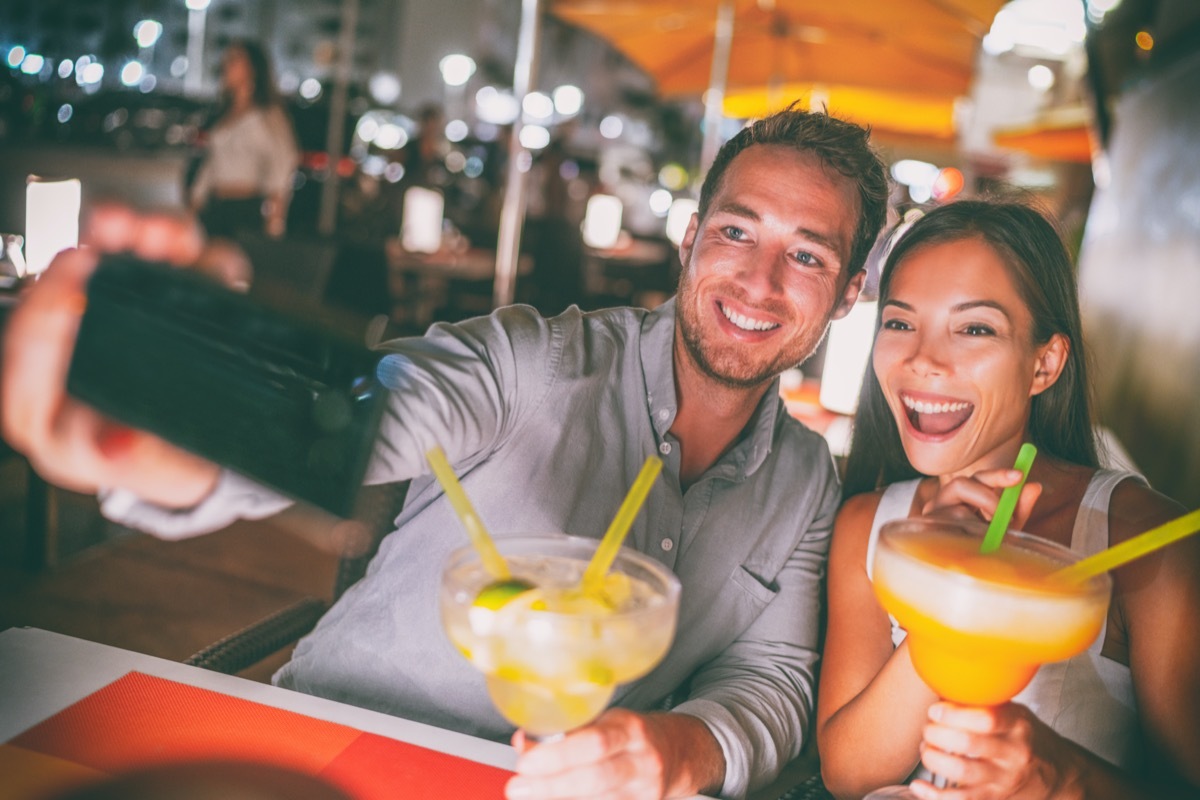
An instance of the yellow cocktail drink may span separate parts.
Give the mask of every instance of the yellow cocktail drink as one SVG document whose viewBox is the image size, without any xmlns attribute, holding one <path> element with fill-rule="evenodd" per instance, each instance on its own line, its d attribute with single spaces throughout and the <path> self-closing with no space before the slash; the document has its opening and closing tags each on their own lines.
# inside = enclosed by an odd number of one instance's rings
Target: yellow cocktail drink
<svg viewBox="0 0 1200 800">
<path fill-rule="evenodd" d="M 1104 624 L 1112 583 L 1106 574 L 1080 584 L 1066 584 L 1050 579 L 1051 573 L 1078 560 L 1074 553 L 1053 543 L 1020 533 L 1008 532 L 999 551 L 985 555 L 978 552 L 985 528 L 974 523 L 910 518 L 889 523 L 882 529 L 873 560 L 873 587 L 882 605 L 907 630 L 910 654 L 918 674 L 941 698 L 968 705 L 994 705 L 1009 701 L 1027 685 L 1041 664 L 1067 659 L 1085 650 L 1095 639 Z"/>
<path fill-rule="evenodd" d="M 514 577 L 535 586 L 493 608 L 477 602 L 481 591 L 493 581 L 469 547 L 453 553 L 442 576 L 441 603 L 443 623 L 449 637 L 462 654 L 486 676 L 489 693 L 498 710 L 515 725 L 536 736 L 555 735 L 590 722 L 607 706 L 617 685 L 644 676 L 664 657 L 674 637 L 680 583 L 665 567 L 634 551 L 622 550 L 606 579 L 602 593 L 584 596 L 577 586 L 598 541 L 568 536 L 502 537 L 496 543 Z"/>
</svg>

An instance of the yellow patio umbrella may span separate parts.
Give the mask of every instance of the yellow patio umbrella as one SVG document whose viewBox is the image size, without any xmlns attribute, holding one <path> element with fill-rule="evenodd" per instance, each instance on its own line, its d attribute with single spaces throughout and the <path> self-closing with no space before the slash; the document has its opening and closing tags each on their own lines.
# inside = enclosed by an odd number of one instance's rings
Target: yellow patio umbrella
<svg viewBox="0 0 1200 800">
<path fill-rule="evenodd" d="M 1091 113 L 1083 106 L 1074 106 L 1044 114 L 1029 125 L 998 130 L 993 135 L 994 143 L 1001 148 L 1025 152 L 1037 158 L 1055 161 L 1079 163 L 1090 163 L 1097 148 L 1091 129 Z"/>
<path fill-rule="evenodd" d="M 560 19 L 595 33 L 640 66 L 655 82 L 662 97 L 696 96 L 717 87 L 724 98 L 724 111 L 731 116 L 753 116 L 781 104 L 779 99 L 817 95 L 826 99 L 831 111 L 852 111 L 860 121 L 905 132 L 944 137 L 953 131 L 953 100 L 969 89 L 979 42 L 1005 0 L 663 0 L 552 0 L 549 11 Z M 714 51 L 721 59 L 718 17 L 723 5 L 732 19 L 732 32 L 723 85 L 714 87 Z"/>
</svg>

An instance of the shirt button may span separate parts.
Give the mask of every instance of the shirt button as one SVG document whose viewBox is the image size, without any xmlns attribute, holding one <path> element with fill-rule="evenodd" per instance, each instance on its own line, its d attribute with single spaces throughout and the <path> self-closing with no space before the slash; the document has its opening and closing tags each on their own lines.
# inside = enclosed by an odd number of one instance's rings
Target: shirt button
<svg viewBox="0 0 1200 800">
<path fill-rule="evenodd" d="M 663 455 L 669 455 L 672 450 L 671 444 L 667 442 L 664 442 L 659 445 L 659 452 Z"/>
<path fill-rule="evenodd" d="M 666 409 L 663 409 L 658 412 L 658 416 L 660 420 L 665 421 L 669 416 L 670 412 Z"/>
<path fill-rule="evenodd" d="M 672 540 L 668 538 L 663 538 L 660 544 L 661 548 L 664 552 L 668 552 L 672 550 L 674 546 L 674 544 Z"/>
</svg>

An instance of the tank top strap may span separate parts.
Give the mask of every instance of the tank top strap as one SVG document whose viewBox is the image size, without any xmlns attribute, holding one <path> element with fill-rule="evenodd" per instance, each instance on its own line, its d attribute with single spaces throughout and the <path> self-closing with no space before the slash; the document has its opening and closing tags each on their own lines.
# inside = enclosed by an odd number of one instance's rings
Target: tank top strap
<svg viewBox="0 0 1200 800">
<path fill-rule="evenodd" d="M 1133 479 L 1148 486 L 1144 477 L 1136 472 L 1100 469 L 1096 472 L 1090 481 L 1078 510 L 1072 532 L 1071 550 L 1084 557 L 1092 555 L 1106 549 L 1110 543 L 1109 514 L 1112 494 L 1118 484 L 1127 479 Z M 1107 617 L 1099 634 L 1089 648 L 1089 652 L 1099 655 L 1107 636 Z"/>
<path fill-rule="evenodd" d="M 868 543 L 866 562 L 867 577 L 873 580 L 873 559 L 881 527 L 887 522 L 908 517 L 918 488 L 922 479 L 918 478 L 891 484 L 887 487 L 881 497 L 873 520 Z"/>
<path fill-rule="evenodd" d="M 1148 485 L 1144 477 L 1138 473 L 1128 471 L 1099 469 L 1093 476 L 1085 492 L 1075 519 L 1071 541 L 1071 550 L 1082 556 L 1089 556 L 1109 547 L 1109 512 L 1112 494 L 1118 484 L 1127 479 L 1131 478 L 1144 485 Z"/>
</svg>

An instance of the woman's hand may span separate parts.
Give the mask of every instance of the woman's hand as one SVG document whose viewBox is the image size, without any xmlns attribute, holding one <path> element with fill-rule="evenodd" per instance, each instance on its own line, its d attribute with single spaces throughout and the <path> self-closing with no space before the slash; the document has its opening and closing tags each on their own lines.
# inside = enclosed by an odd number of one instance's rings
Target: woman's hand
<svg viewBox="0 0 1200 800">
<path fill-rule="evenodd" d="M 939 486 L 934 498 L 927 502 L 922 509 L 922 514 L 930 516 L 992 520 L 1003 489 L 1021 482 L 1022 473 L 1015 469 L 981 470 L 970 477 L 957 477 Z M 1010 527 L 1017 529 L 1022 528 L 1029 517 L 1042 491 L 1041 483 L 1029 482 L 1022 488 Z"/>
<path fill-rule="evenodd" d="M 947 788 L 937 788 L 926 781 L 915 781 L 911 786 L 913 793 L 923 800 L 1059 800 L 1081 797 L 1080 782 L 1085 765 L 1078 747 L 1054 732 L 1024 706 L 1013 703 L 992 707 L 976 708 L 941 701 L 931 706 L 922 744 L 922 764 L 947 782 Z"/>
</svg>

